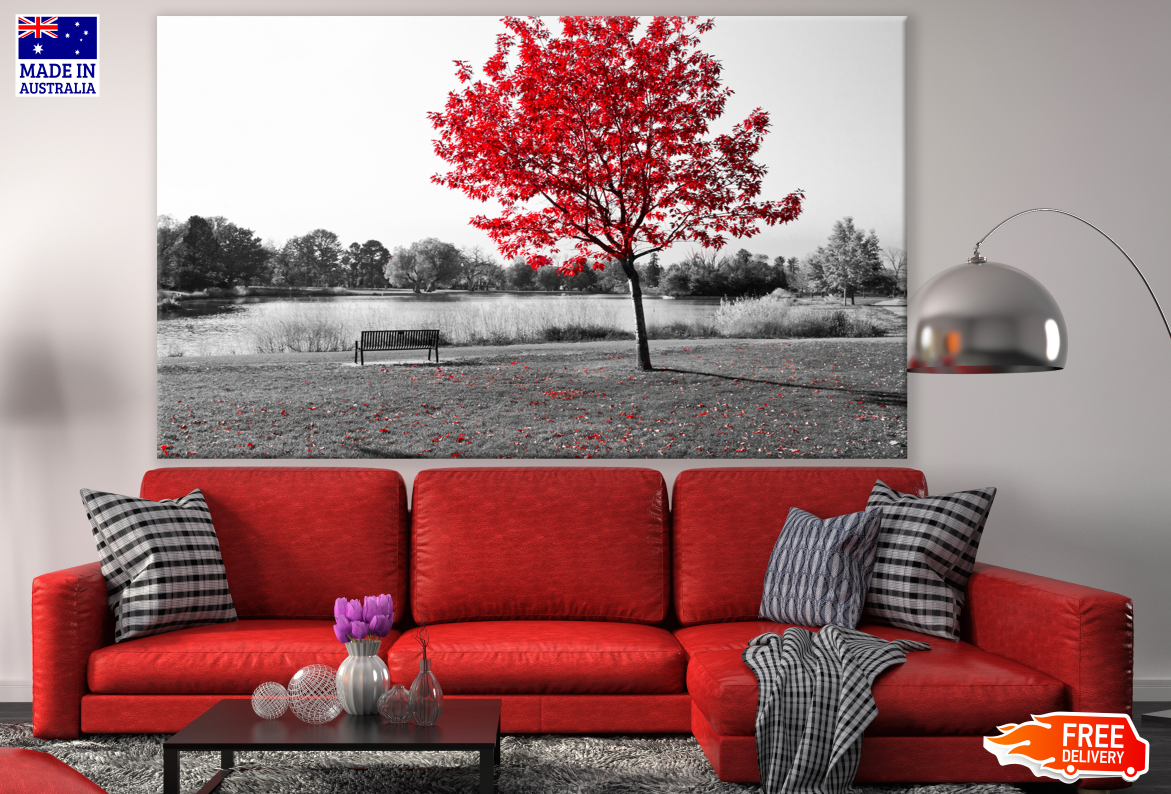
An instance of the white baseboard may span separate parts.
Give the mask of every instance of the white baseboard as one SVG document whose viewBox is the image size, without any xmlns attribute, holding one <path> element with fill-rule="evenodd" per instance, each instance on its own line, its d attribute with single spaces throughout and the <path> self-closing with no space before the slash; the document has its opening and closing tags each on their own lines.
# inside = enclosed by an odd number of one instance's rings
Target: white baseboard
<svg viewBox="0 0 1171 794">
<path fill-rule="evenodd" d="M 1171 680 L 1159 679 L 1134 679 L 1133 701 L 1138 702 L 1171 702 Z"/>
<path fill-rule="evenodd" d="M 32 682 L 0 681 L 0 702 L 31 702 L 32 698 Z"/>
</svg>

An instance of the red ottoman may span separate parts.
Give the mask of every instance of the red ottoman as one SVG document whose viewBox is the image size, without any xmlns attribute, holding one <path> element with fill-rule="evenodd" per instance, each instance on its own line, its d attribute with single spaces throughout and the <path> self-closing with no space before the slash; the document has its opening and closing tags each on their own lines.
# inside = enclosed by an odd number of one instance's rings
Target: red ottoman
<svg viewBox="0 0 1171 794">
<path fill-rule="evenodd" d="M 50 754 L 25 749 L 9 748 L 0 748 L 0 792 L 7 794 L 106 794 L 105 790 Z"/>
</svg>

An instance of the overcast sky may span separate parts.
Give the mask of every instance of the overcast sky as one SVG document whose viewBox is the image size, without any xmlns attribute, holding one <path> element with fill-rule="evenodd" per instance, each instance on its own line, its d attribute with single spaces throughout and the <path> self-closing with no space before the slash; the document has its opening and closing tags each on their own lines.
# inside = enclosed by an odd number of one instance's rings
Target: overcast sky
<svg viewBox="0 0 1171 794">
<path fill-rule="evenodd" d="M 191 215 L 220 215 L 277 243 L 320 227 L 338 233 L 343 245 L 375 238 L 391 249 L 427 237 L 496 252 L 488 237 L 468 224 L 469 217 L 494 209 L 430 182 L 431 174 L 448 170 L 432 149 L 434 133 L 425 113 L 443 109 L 448 92 L 458 88 L 453 60 L 468 60 L 479 72 L 503 27 L 496 17 L 158 17 L 158 212 L 184 219 Z M 759 105 L 771 114 L 772 128 L 756 158 L 768 167 L 762 198 L 778 200 L 799 187 L 806 192 L 806 209 L 799 220 L 729 244 L 725 252 L 744 248 L 771 256 L 802 256 L 824 243 L 835 220 L 850 215 L 861 229 L 875 229 L 883 245 L 904 246 L 904 17 L 716 17 L 715 28 L 701 38 L 701 48 L 721 60 L 723 84 L 735 90 L 713 132 L 727 132 Z M 684 242 L 665 255 L 664 264 L 675 261 L 695 246 Z"/>
</svg>

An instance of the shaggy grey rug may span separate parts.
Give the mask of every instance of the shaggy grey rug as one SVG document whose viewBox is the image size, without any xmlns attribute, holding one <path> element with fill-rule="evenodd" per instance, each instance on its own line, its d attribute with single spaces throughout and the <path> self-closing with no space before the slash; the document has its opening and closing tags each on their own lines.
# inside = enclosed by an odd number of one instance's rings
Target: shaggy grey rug
<svg viewBox="0 0 1171 794">
<path fill-rule="evenodd" d="M 690 736 L 583 737 L 579 736 L 505 736 L 502 741 L 502 761 L 497 774 L 497 792 L 509 794 L 759 794 L 759 786 L 725 783 L 718 780 L 697 742 Z M 217 791 L 226 794 L 258 793 L 287 794 L 370 794 L 389 791 L 398 794 L 467 794 L 478 791 L 478 755 L 466 752 L 240 752 L 236 754 L 237 770 L 228 775 Z M 73 741 L 46 741 L 33 738 L 30 725 L 0 725 L 0 746 L 31 748 L 53 754 L 113 794 L 153 794 L 162 790 L 162 744 L 167 735 L 95 735 Z M 1011 785 L 975 784 L 869 787 L 856 789 L 863 794 L 1021 794 Z M 181 757 L 182 791 L 194 792 L 219 769 L 219 753 L 184 753 Z"/>
</svg>

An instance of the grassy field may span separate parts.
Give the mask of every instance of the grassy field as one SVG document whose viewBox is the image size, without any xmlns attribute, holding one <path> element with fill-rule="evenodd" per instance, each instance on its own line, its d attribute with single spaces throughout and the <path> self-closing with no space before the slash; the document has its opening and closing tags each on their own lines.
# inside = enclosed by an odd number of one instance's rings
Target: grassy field
<svg viewBox="0 0 1171 794">
<path fill-rule="evenodd" d="M 652 344 L 653 373 L 637 371 L 629 341 L 444 350 L 444 365 L 369 364 L 363 368 L 346 365 L 341 357 L 277 356 L 160 359 L 158 367 L 158 456 L 172 458 L 411 458 L 902 458 L 906 456 L 906 381 L 903 338 L 846 340 L 702 340 Z"/>
</svg>

